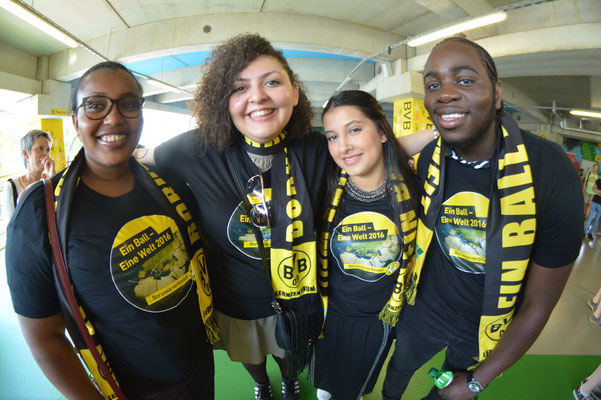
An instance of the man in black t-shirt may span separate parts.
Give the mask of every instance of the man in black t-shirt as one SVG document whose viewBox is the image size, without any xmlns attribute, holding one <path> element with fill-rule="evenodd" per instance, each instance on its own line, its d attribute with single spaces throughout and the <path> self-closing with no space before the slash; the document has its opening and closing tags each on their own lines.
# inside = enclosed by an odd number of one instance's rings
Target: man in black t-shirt
<svg viewBox="0 0 601 400">
<path fill-rule="evenodd" d="M 595 194 L 592 199 L 590 209 L 585 227 L 586 229 L 586 235 L 587 239 L 592 240 L 594 239 L 592 234 L 601 218 L 601 179 L 597 179 L 593 187 L 593 191 Z M 601 226 L 600 226 L 597 232 L 601 231 Z"/>
<path fill-rule="evenodd" d="M 529 348 L 541 332 L 564 288 L 579 250 L 582 237 L 583 209 L 579 178 L 566 155 L 558 146 L 520 129 L 502 108 L 501 87 L 493 60 L 483 48 L 466 39 L 450 38 L 438 44 L 431 53 L 424 69 L 425 105 L 442 139 L 428 145 L 420 155 L 417 170 L 424 189 L 412 279 L 408 286 L 408 302 L 397 325 L 397 339 L 394 354 L 389 364 L 382 393 L 384 399 L 400 399 L 413 373 L 442 349 L 446 348 L 446 358 L 442 368 L 453 372 L 453 382 L 440 391 L 433 387 L 427 399 L 470 399 L 519 359 Z"/>
</svg>

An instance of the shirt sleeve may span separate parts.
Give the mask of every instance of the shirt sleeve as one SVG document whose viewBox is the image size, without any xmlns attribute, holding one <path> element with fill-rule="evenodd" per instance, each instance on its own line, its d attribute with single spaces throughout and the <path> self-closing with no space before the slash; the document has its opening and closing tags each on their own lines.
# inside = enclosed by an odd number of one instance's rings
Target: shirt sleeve
<svg viewBox="0 0 601 400">
<path fill-rule="evenodd" d="M 189 168 L 189 160 L 194 156 L 194 152 L 199 150 L 199 146 L 194 139 L 194 131 L 190 131 L 181 134 L 159 145 L 154 151 L 154 155 L 157 171 L 163 175 L 170 176 L 175 175 L 185 180 L 183 176 L 182 168 Z"/>
<path fill-rule="evenodd" d="M 561 148 L 557 146 L 552 146 L 544 150 L 544 156 L 532 161 L 532 168 L 538 171 L 533 177 L 535 181 L 535 195 L 537 199 L 537 224 L 536 237 L 531 260 L 544 267 L 552 268 L 561 267 L 571 263 L 578 257 L 583 236 L 584 216 L 583 195 L 578 174 L 576 170 Z"/>
<path fill-rule="evenodd" d="M 15 312 L 20 315 L 31 318 L 45 318 L 57 314 L 61 309 L 53 277 L 51 259 L 51 253 L 45 217 L 44 194 L 42 185 L 37 183 L 21 201 L 7 229 L 5 256 L 8 284 Z"/>
</svg>

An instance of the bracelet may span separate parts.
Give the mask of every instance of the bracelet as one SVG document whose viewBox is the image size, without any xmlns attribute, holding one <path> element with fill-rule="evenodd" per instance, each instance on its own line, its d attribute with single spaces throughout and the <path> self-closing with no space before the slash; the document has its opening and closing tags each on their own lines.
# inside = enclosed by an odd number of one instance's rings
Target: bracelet
<svg viewBox="0 0 601 400">
<path fill-rule="evenodd" d="M 437 140 L 440 136 L 440 134 L 436 127 L 436 126 L 433 125 L 432 127 L 433 135 L 434 140 Z"/>
</svg>

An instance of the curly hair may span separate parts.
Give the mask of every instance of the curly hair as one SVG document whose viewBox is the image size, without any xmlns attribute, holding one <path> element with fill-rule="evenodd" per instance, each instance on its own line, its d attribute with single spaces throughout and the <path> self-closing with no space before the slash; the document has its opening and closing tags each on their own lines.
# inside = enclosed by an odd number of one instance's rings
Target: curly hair
<svg viewBox="0 0 601 400">
<path fill-rule="evenodd" d="M 269 41 L 257 34 L 241 34 L 230 39 L 214 49 L 203 68 L 205 72 L 194 97 L 194 105 L 192 113 L 200 128 L 197 132 L 205 143 L 213 146 L 221 152 L 233 144 L 241 134 L 235 127 L 229 113 L 229 100 L 235 80 L 239 75 L 252 61 L 261 56 L 269 56 L 278 60 L 287 73 L 291 83 L 299 87 L 299 99 L 285 128 L 288 134 L 289 139 L 299 138 L 310 133 L 312 113 L 311 105 L 298 78 L 294 73 L 282 53 L 274 48 Z"/>
</svg>

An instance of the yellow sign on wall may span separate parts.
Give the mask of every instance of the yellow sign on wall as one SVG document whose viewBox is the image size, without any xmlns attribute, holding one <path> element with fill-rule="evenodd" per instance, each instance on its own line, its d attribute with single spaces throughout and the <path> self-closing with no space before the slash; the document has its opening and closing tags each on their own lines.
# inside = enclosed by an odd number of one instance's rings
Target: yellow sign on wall
<svg viewBox="0 0 601 400">
<path fill-rule="evenodd" d="M 601 155 L 597 154 L 595 154 L 595 162 L 601 162 Z"/>
<path fill-rule="evenodd" d="M 425 130 L 431 128 L 433 125 L 426 110 L 422 99 L 414 98 L 405 98 L 407 99 L 397 100 L 394 102 L 393 127 L 393 131 L 396 136 L 403 136 Z"/>
</svg>

